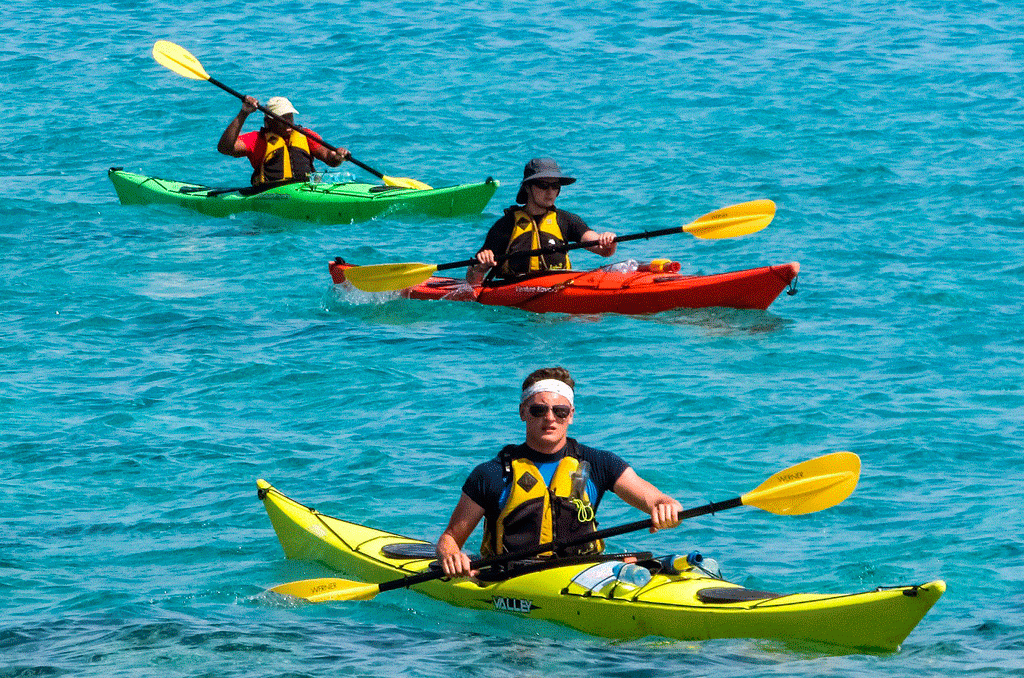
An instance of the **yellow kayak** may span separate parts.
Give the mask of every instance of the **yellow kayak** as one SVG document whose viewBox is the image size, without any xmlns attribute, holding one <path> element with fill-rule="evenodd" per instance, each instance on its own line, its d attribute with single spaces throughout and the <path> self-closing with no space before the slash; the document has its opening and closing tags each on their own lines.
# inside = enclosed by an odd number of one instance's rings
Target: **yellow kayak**
<svg viewBox="0 0 1024 678">
<path fill-rule="evenodd" d="M 673 556 L 654 558 L 647 554 L 623 554 L 516 564 L 501 575 L 483 576 L 484 581 L 434 579 L 410 587 L 418 592 L 460 607 L 488 610 L 559 623 L 590 634 L 623 639 L 657 636 L 686 640 L 753 638 L 819 642 L 854 648 L 895 651 L 947 588 L 943 581 L 880 588 L 865 592 L 837 594 L 779 594 L 751 590 L 724 580 L 694 564 Z M 264 480 L 258 481 L 258 491 L 288 559 L 315 560 L 338 572 L 377 584 L 425 572 L 432 566 L 432 544 L 330 517 L 290 499 Z"/>
</svg>

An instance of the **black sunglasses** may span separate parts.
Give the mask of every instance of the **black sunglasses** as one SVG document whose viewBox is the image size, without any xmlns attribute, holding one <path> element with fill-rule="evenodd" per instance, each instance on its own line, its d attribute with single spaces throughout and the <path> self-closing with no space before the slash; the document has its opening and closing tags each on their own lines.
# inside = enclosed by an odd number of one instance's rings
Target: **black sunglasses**
<svg viewBox="0 0 1024 678">
<path fill-rule="evenodd" d="M 542 190 L 556 189 L 560 190 L 561 186 L 561 182 L 546 182 L 536 181 L 531 184 Z"/>
<path fill-rule="evenodd" d="M 561 419 L 566 419 L 572 411 L 570 406 L 559 405 L 551 406 L 537 404 L 528 406 L 528 412 L 532 417 L 537 418 L 546 416 L 549 410 L 553 413 L 556 418 Z"/>
</svg>

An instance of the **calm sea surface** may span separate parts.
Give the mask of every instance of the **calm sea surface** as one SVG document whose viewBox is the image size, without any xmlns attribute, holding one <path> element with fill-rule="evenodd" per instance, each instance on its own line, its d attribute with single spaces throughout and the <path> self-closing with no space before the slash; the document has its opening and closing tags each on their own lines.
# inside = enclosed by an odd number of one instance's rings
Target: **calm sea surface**
<svg viewBox="0 0 1024 678">
<path fill-rule="evenodd" d="M 1024 394 L 1022 390 L 1024 13 L 1008 0 L 649 2 L 282 2 L 270 11 L 235 2 L 14 2 L 4 11 L 0 91 L 8 126 L 0 161 L 0 676 L 64 675 L 103 676 L 1019 676 L 1024 668 Z M 317 564 L 286 560 L 254 491 L 258 476 L 327 513 L 426 539 L 442 531 L 468 469 L 524 434 L 516 413 L 517 384 L 532 368 L 566 365 L 579 381 L 575 437 L 621 454 L 643 475 L 690 506 L 742 494 L 781 468 L 825 452 L 851 449 L 864 460 L 860 485 L 847 502 L 825 512 L 787 519 L 749 508 L 693 520 L 676 531 L 619 537 L 615 547 L 712 554 L 733 581 L 779 591 L 850 591 L 945 578 L 949 590 L 896 654 L 860 654 L 747 640 L 680 642 L 654 638 L 618 643 L 506 615 L 459 610 L 404 591 L 359 604 L 293 605 L 262 592 L 273 584 L 327 573 Z M 674 257 L 691 273 L 800 261 L 799 295 L 782 297 L 766 312 L 713 309 L 636 317 L 569 317 L 359 294 L 331 286 L 326 262 L 337 255 L 362 263 L 455 261 L 469 257 L 514 193 L 526 159 L 550 154 L 579 179 L 558 201 L 597 228 L 622 234 L 682 224 L 717 207 L 762 197 L 779 203 L 771 227 L 746 238 L 704 242 L 682 235 L 621 245 L 622 258 Z M 216 142 L 239 102 L 208 83 L 184 79 L 154 63 L 149 50 L 158 38 L 176 42 L 196 55 L 212 76 L 247 94 L 290 96 L 304 122 L 373 167 L 439 185 L 497 178 L 504 184 L 482 216 L 457 220 L 383 219 L 357 225 L 313 226 L 253 215 L 218 220 L 168 207 L 121 207 L 105 174 L 109 166 L 226 186 L 246 183 L 247 163 L 217 155 Z M 638 513 L 611 496 L 602 508 L 604 526 L 637 519 Z M 576 267 L 600 261 L 584 252 Z"/>
</svg>

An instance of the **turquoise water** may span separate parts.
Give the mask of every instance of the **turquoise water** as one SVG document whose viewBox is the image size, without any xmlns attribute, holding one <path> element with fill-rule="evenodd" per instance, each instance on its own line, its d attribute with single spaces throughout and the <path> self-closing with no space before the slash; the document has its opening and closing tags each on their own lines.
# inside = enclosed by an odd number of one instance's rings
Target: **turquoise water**
<svg viewBox="0 0 1024 678">
<path fill-rule="evenodd" d="M 478 3 L 458 8 L 442 2 L 279 3 L 273 12 L 228 2 L 41 5 L 15 0 L 8 11 L 0 62 L 9 133 L 0 150 L 0 506 L 1 675 L 190 676 L 545 676 L 549 675 L 1012 676 L 1024 669 L 1022 394 L 1022 71 L 1024 15 L 1010 2 L 594 2 Z M 654 638 L 618 643 L 504 615 L 457 610 L 404 591 L 359 604 L 292 605 L 261 593 L 272 584 L 326 573 L 316 564 L 286 560 L 254 491 L 257 476 L 327 513 L 429 539 L 442 530 L 468 469 L 523 433 L 515 411 L 517 384 L 532 368 L 565 364 L 580 382 L 574 436 L 624 455 L 640 473 L 690 506 L 742 494 L 781 468 L 824 452 L 851 449 L 864 460 L 860 486 L 845 504 L 817 514 L 783 518 L 748 508 L 694 520 L 676 531 L 618 537 L 612 545 L 666 552 L 700 549 L 740 583 L 780 591 L 849 591 L 942 578 L 950 589 L 896 653 L 877 655 L 749 640 L 678 642 Z M 469 257 L 514 191 L 526 159 L 550 154 L 580 179 L 558 201 L 597 227 L 622 233 L 678 225 L 718 207 L 763 196 L 779 203 L 774 224 L 755 236 L 714 242 L 679 236 L 622 245 L 622 257 L 670 256 L 704 273 L 799 260 L 801 291 L 760 312 L 713 309 L 634 317 L 533 316 L 513 310 L 373 297 L 332 287 L 327 260 L 445 262 Z M 110 166 L 225 186 L 246 182 L 246 162 L 218 156 L 215 142 L 239 105 L 220 89 L 173 75 L 149 57 L 158 38 L 192 50 L 212 76 L 248 94 L 288 94 L 306 123 L 372 166 L 439 185 L 496 177 L 504 183 L 483 216 L 455 221 L 382 219 L 358 225 L 309 226 L 252 215 L 216 220 L 166 207 L 120 207 L 104 172 Z M 601 507 L 605 526 L 641 517 L 613 497 Z"/>
</svg>

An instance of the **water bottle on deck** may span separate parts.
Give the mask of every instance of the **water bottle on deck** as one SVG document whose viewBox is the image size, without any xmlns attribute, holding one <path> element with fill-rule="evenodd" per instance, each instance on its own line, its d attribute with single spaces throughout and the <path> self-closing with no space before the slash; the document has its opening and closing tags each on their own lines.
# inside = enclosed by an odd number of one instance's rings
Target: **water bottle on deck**
<svg viewBox="0 0 1024 678">
<path fill-rule="evenodd" d="M 618 582 L 628 588 L 641 588 L 651 581 L 652 576 L 651 573 L 647 568 L 631 563 L 623 563 L 615 564 L 612 571 Z"/>
<path fill-rule="evenodd" d="M 671 575 L 676 575 L 690 568 L 690 564 L 685 556 L 674 554 L 662 556 L 657 559 L 661 566 L 661 570 L 664 574 Z"/>
<path fill-rule="evenodd" d="M 603 267 L 606 271 L 628 273 L 637 271 L 640 265 L 638 261 L 633 259 L 631 259 L 613 264 Z"/>
<path fill-rule="evenodd" d="M 681 268 L 681 264 L 668 259 L 654 259 L 650 261 L 641 263 L 637 270 L 644 272 L 663 273 L 675 273 L 679 272 Z"/>
<path fill-rule="evenodd" d="M 709 576 L 720 579 L 722 578 L 720 567 L 716 560 L 712 558 L 705 558 L 697 551 L 692 551 L 686 558 L 688 564 L 702 571 Z"/>
</svg>

